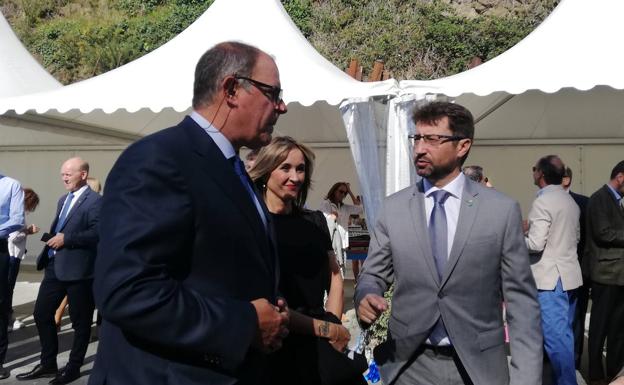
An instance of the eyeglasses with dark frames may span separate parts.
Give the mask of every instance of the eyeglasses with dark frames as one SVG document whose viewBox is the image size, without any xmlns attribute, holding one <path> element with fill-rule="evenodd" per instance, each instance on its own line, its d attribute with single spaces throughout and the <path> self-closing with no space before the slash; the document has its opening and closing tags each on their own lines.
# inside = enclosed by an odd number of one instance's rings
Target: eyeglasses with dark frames
<svg viewBox="0 0 624 385">
<path fill-rule="evenodd" d="M 426 144 L 434 146 L 437 146 L 450 141 L 458 141 L 463 139 L 467 139 L 466 137 L 453 135 L 426 134 L 413 134 L 411 135 L 407 135 L 412 144 L 415 145 L 422 140 Z"/>
<path fill-rule="evenodd" d="M 237 74 L 233 74 L 234 78 L 238 80 L 243 80 L 249 82 L 265 95 L 268 98 L 274 103 L 277 104 L 281 103 L 282 101 L 283 90 L 279 87 L 270 85 L 256 80 L 248 77 L 241 76 Z"/>
</svg>

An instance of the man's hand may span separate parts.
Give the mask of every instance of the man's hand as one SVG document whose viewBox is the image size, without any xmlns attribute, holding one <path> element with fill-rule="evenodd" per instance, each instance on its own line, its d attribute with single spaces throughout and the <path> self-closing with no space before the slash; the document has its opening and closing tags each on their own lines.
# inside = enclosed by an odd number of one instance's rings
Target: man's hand
<svg viewBox="0 0 624 385">
<path fill-rule="evenodd" d="M 375 322 L 379 317 L 382 313 L 388 309 L 388 305 L 385 299 L 379 295 L 373 294 L 368 294 L 359 302 L 357 310 L 357 314 L 360 320 L 365 324 L 369 325 Z"/>
<path fill-rule="evenodd" d="M 615 378 L 609 385 L 624 385 L 624 376 L 618 376 L 620 377 Z"/>
<path fill-rule="evenodd" d="M 39 231 L 39 227 L 33 224 L 30 224 L 26 229 L 26 233 L 30 235 L 37 233 Z"/>
<path fill-rule="evenodd" d="M 527 235 L 529 231 L 529 226 L 528 219 L 527 221 L 526 219 L 522 221 L 522 226 L 524 235 Z"/>
<path fill-rule="evenodd" d="M 282 341 L 288 333 L 287 327 L 289 320 L 288 309 L 283 299 L 278 300 L 278 306 L 273 305 L 263 298 L 261 298 L 250 302 L 255 308 L 258 318 L 258 331 L 253 345 L 261 351 L 265 353 L 269 353 L 278 350 L 282 345 Z"/>
<path fill-rule="evenodd" d="M 62 233 L 57 233 L 57 234 L 47 241 L 46 244 L 50 247 L 56 250 L 61 249 L 64 245 L 64 234 Z"/>
</svg>

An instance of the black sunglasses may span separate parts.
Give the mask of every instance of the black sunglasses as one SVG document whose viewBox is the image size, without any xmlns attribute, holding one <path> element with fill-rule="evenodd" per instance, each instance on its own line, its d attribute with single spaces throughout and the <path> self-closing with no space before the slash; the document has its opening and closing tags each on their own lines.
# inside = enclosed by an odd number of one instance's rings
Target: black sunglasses
<svg viewBox="0 0 624 385">
<path fill-rule="evenodd" d="M 253 79 L 248 77 L 240 76 L 237 74 L 233 74 L 234 78 L 238 80 L 244 80 L 249 82 L 259 90 L 273 102 L 276 104 L 282 103 L 282 98 L 283 90 L 279 87 L 270 85 Z"/>
<path fill-rule="evenodd" d="M 449 135 L 427 134 L 421 135 L 423 134 L 412 134 L 407 137 L 415 144 L 422 140 L 424 141 L 424 143 L 436 146 L 450 141 L 456 141 L 468 138 L 461 136 Z"/>
</svg>

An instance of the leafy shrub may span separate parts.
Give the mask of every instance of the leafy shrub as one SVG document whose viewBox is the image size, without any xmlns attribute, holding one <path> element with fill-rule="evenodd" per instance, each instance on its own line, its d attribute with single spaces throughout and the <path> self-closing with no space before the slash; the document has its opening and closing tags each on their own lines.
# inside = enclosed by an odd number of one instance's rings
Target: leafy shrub
<svg viewBox="0 0 624 385">
<path fill-rule="evenodd" d="M 397 79 L 427 79 L 446 76 L 465 70 L 466 63 L 476 55 L 487 61 L 508 49 L 529 33 L 552 9 L 560 0 L 538 0 L 530 11 L 525 7 L 507 16 L 483 16 L 468 18 L 459 14 L 445 1 L 385 0 L 280 0 L 297 26 L 319 52 L 339 67 L 345 67 L 352 57 L 358 58 L 368 73 L 376 59 L 382 59 Z M 70 83 L 110 70 L 135 59 L 155 49 L 177 35 L 201 15 L 214 0 L 2 0 L 2 8 L 10 12 L 8 18 L 25 44 L 62 83 Z"/>
</svg>

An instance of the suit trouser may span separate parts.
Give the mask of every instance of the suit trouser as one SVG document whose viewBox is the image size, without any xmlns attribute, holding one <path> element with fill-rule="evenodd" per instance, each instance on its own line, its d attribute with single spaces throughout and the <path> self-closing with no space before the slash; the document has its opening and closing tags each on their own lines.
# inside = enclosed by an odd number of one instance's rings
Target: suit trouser
<svg viewBox="0 0 624 385">
<path fill-rule="evenodd" d="M 470 378 L 456 353 L 450 354 L 439 354 L 432 350 L 421 346 L 417 351 L 406 367 L 393 383 L 393 385 L 474 385 Z"/>
<path fill-rule="evenodd" d="M 544 341 L 544 347 L 550 362 L 553 369 L 554 383 L 558 385 L 576 385 L 576 371 L 574 357 L 574 344 L 573 325 L 575 313 L 576 297 L 575 290 L 563 290 L 561 279 L 559 279 L 554 290 L 538 290 L 538 302 L 540 303 Z"/>
<path fill-rule="evenodd" d="M 44 277 L 39 290 L 34 311 L 34 318 L 39 334 L 41 346 L 41 365 L 45 367 L 55 367 L 58 350 L 58 338 L 54 315 L 65 295 L 68 296 L 69 313 L 74 331 L 74 338 L 67 366 L 72 369 L 79 369 L 83 362 L 89 342 L 94 309 L 94 302 L 92 290 L 92 280 L 64 281 L 58 280 L 54 271 L 54 259 L 51 259 L 45 269 Z"/>
<path fill-rule="evenodd" d="M 0 365 L 4 363 L 8 347 L 8 325 L 10 309 L 9 304 L 10 300 L 8 283 L 9 265 L 9 257 L 6 240 L 4 239 L 0 239 L 0 277 L 3 279 L 0 279 Z"/>
<path fill-rule="evenodd" d="M 21 263 L 21 259 L 16 257 L 10 257 L 8 273 L 8 280 L 9 302 L 9 312 L 12 313 L 13 311 L 12 307 L 14 290 L 16 283 L 17 277 L 19 273 Z"/>
<path fill-rule="evenodd" d="M 575 357 L 575 365 L 578 370 L 580 367 L 582 354 L 583 350 L 585 335 L 586 316 L 588 305 L 591 285 L 591 281 L 589 277 L 583 276 L 583 285 L 577 289 L 577 300 L 574 324 Z"/>
<path fill-rule="evenodd" d="M 589 361 L 589 380 L 612 379 L 621 368 L 624 360 L 624 286 L 608 285 L 593 282 L 591 295 L 592 301 L 592 306 L 590 318 L 588 347 Z M 602 362 L 602 356 L 605 339 L 607 339 L 606 377 Z"/>
</svg>

